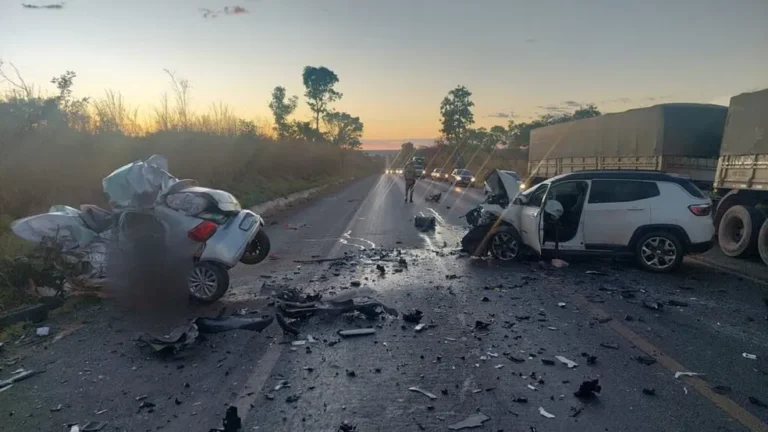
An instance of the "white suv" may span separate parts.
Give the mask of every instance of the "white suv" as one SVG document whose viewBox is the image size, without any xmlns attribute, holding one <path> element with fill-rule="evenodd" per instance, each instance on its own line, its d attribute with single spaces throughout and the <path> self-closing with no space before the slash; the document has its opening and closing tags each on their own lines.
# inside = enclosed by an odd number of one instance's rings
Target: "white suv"
<svg viewBox="0 0 768 432">
<path fill-rule="evenodd" d="M 669 174 L 652 171 L 583 171 L 561 175 L 543 182 L 517 195 L 511 190 L 508 196 L 516 196 L 510 204 L 492 205 L 484 204 L 483 209 L 501 217 L 502 224 L 491 229 L 487 246 L 496 258 L 504 260 L 516 259 L 522 246 L 527 246 L 540 254 L 544 251 L 558 249 L 561 254 L 573 253 L 610 255 L 621 254 L 633 255 L 640 266 L 648 271 L 663 272 L 671 271 L 680 267 L 684 254 L 703 253 L 712 247 L 714 235 L 712 215 L 712 202 L 689 180 Z"/>
</svg>

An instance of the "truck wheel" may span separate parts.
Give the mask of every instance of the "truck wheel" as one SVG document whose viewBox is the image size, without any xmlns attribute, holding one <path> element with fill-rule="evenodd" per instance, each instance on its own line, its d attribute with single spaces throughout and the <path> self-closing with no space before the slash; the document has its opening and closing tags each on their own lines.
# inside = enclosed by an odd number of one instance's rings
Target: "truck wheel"
<svg viewBox="0 0 768 432">
<path fill-rule="evenodd" d="M 739 257 L 744 256 L 756 250 L 758 234 L 761 226 L 765 220 L 765 215 L 761 212 L 753 207 L 748 206 L 736 205 L 725 212 L 718 227 L 718 239 L 721 250 L 726 256 L 735 257 Z"/>
<path fill-rule="evenodd" d="M 640 238 L 635 247 L 635 257 L 638 263 L 643 269 L 651 272 L 660 273 L 670 272 L 679 268 L 683 260 L 683 250 L 682 243 L 674 233 L 666 231 L 658 231 L 649 233 Z"/>
<path fill-rule="evenodd" d="M 761 258 L 764 263 L 768 265 L 768 219 L 762 225 L 759 231 L 757 241 L 758 251 Z"/>
<path fill-rule="evenodd" d="M 192 299 L 202 303 L 213 303 L 223 296 L 229 288 L 230 280 L 227 269 L 220 265 L 212 262 L 203 261 L 195 263 L 188 277 L 188 284 L 190 295 Z"/>
</svg>

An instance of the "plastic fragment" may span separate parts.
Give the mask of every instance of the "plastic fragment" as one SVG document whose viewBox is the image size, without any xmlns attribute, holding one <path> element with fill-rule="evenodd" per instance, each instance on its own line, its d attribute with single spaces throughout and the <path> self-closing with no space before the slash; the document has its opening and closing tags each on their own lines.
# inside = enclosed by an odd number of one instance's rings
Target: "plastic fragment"
<svg viewBox="0 0 768 432">
<path fill-rule="evenodd" d="M 681 372 L 679 371 L 674 374 L 675 379 L 679 379 L 682 376 L 701 376 L 706 375 L 702 373 L 690 372 Z"/>
<path fill-rule="evenodd" d="M 578 365 L 577 363 L 562 356 L 555 356 L 556 359 L 567 366 L 569 369 L 577 367 Z"/>
<path fill-rule="evenodd" d="M 449 430 L 460 430 L 474 428 L 482 427 L 483 423 L 491 419 L 482 413 L 478 413 L 469 417 L 462 421 L 448 426 Z"/>
<path fill-rule="evenodd" d="M 420 393 L 430 398 L 431 399 L 437 399 L 437 396 L 432 393 L 422 389 L 418 387 L 411 387 L 407 390 L 414 392 Z"/>
<path fill-rule="evenodd" d="M 555 415 L 552 414 L 546 411 L 543 407 L 539 407 L 539 414 L 547 418 L 555 418 Z"/>
</svg>

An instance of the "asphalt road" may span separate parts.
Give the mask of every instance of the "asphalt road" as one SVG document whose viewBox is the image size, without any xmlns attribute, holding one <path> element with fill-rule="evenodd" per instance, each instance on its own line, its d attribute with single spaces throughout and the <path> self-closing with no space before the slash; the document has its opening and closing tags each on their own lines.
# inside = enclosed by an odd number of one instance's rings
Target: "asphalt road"
<svg viewBox="0 0 768 432">
<path fill-rule="evenodd" d="M 109 422 L 104 431 L 205 431 L 219 426 L 227 406 L 237 406 L 246 431 L 337 431 L 344 421 L 362 431 L 440 431 L 479 412 L 490 418 L 474 431 L 768 431 L 768 409 L 749 401 L 751 397 L 768 403 L 768 308 L 763 299 L 768 293 L 757 266 L 742 278 L 738 266 L 727 273 L 700 260 L 688 260 L 675 275 L 651 275 L 624 263 L 601 260 L 574 262 L 564 270 L 536 260 L 502 265 L 489 259 L 469 259 L 454 252 L 464 230 L 461 216 L 483 198 L 477 190 L 454 189 L 428 181 L 417 182 L 414 203 L 403 203 L 404 181 L 389 175 L 356 181 L 278 216 L 267 227 L 273 245 L 271 258 L 258 266 L 234 268 L 231 291 L 217 306 L 189 308 L 183 317 L 137 312 L 107 301 L 50 319 L 51 337 L 35 339 L 28 346 L 8 344 L 2 357 L 0 380 L 20 366 L 47 371 L 0 392 L 0 431 L 69 431 L 65 425 L 93 420 Z M 260 333 L 237 331 L 211 335 L 174 358 L 161 359 L 134 341 L 139 331 L 165 331 L 197 315 L 215 316 L 223 305 L 229 313 L 245 308 L 273 315 L 275 295 L 288 289 L 328 296 L 364 292 L 402 312 L 415 308 L 423 311 L 426 328 L 418 333 L 400 317 L 384 317 L 371 321 L 356 315 L 323 315 L 296 322 L 300 336 L 284 335 L 276 324 Z M 574 394 L 584 380 L 598 379 L 603 390 L 594 398 L 577 398 Z M 413 217 L 420 214 L 437 216 L 436 231 L 422 234 L 413 228 Z M 375 335 L 341 339 L 337 330 L 374 327 Z M 345 257 L 344 263 L 297 263 L 293 261 Z M 425 203 L 425 194 L 444 192 L 441 203 Z M 644 301 L 665 303 L 660 311 L 644 308 Z M 554 357 L 562 356 L 579 364 L 571 369 Z M 701 376 L 674 378 L 678 371 L 706 374 Z M 640 364 L 637 356 L 651 356 L 655 364 Z M 413 386 L 431 393 L 435 398 L 410 390 Z M 384 265 L 386 273 L 380 276 L 375 264 Z M 581 354 L 597 356 L 593 365 Z M 477 320 L 488 324 L 487 329 L 476 328 Z"/>
</svg>

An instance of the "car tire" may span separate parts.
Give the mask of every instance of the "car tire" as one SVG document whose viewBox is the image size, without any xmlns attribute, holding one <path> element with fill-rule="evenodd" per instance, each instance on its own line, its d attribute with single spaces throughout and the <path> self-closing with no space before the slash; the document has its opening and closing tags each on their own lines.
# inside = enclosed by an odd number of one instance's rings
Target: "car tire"
<svg viewBox="0 0 768 432">
<path fill-rule="evenodd" d="M 502 226 L 493 230 L 489 238 L 487 247 L 493 257 L 498 260 L 503 261 L 512 261 L 519 260 L 522 255 L 523 244 L 521 236 L 515 228 L 510 226 Z"/>
<path fill-rule="evenodd" d="M 762 225 L 758 233 L 757 242 L 757 246 L 760 257 L 765 264 L 768 265 L 768 219 Z"/>
<path fill-rule="evenodd" d="M 765 215 L 760 211 L 750 206 L 736 205 L 727 210 L 723 216 L 718 227 L 718 240 L 721 250 L 726 256 L 733 257 L 739 257 L 754 253 L 757 249 L 757 238 L 762 225 L 765 220 Z"/>
<path fill-rule="evenodd" d="M 253 265 L 262 262 L 269 254 L 271 245 L 270 240 L 263 228 L 260 228 L 253 239 L 248 245 L 243 255 L 240 259 L 240 262 L 247 265 Z"/>
<path fill-rule="evenodd" d="M 678 236 L 671 232 L 667 231 L 655 231 L 644 235 L 639 239 L 635 246 L 635 258 L 639 266 L 644 270 L 656 273 L 665 273 L 677 270 L 682 264 L 684 253 L 683 245 Z"/>
<path fill-rule="evenodd" d="M 195 301 L 202 303 L 212 303 L 218 300 L 225 294 L 229 287 L 230 283 L 230 279 L 227 269 L 221 265 L 212 262 L 204 261 L 197 261 L 194 265 L 188 277 L 188 286 L 191 298 Z"/>
</svg>

